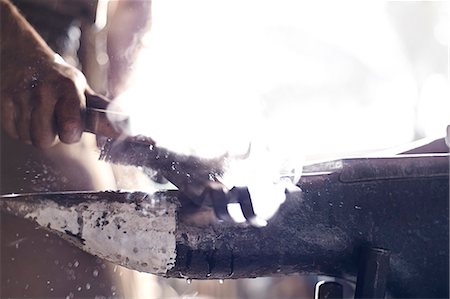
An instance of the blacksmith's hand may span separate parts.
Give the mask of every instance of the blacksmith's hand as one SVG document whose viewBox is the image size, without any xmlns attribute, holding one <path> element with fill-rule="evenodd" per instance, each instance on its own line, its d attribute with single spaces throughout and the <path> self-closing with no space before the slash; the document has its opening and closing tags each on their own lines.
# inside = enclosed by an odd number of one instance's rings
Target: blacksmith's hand
<svg viewBox="0 0 450 299">
<path fill-rule="evenodd" d="M 1 8 L 1 95 L 1 122 L 3 131 L 12 138 L 43 148 L 52 146 L 59 140 L 65 143 L 74 143 L 79 141 L 83 130 L 81 111 L 85 104 L 85 93 L 91 92 L 82 73 L 75 68 L 65 63 L 61 57 L 53 52 L 45 42 L 9 1 L 5 0 L 0 0 Z"/>
</svg>

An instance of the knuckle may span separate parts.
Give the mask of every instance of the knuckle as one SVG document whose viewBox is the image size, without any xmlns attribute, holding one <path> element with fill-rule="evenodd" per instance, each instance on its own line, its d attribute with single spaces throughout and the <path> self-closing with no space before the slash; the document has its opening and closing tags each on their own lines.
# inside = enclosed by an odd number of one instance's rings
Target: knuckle
<svg viewBox="0 0 450 299">
<path fill-rule="evenodd" d="M 76 90 L 76 86 L 75 83 L 70 77 L 62 76 L 60 80 L 59 81 L 58 87 L 62 90 L 60 91 L 72 91 Z"/>
<path fill-rule="evenodd" d="M 75 68 L 70 66 L 64 66 L 62 70 L 59 73 L 58 79 L 60 84 L 59 84 L 61 88 L 73 91 L 81 90 L 86 88 L 87 84 L 86 80 L 82 72 Z"/>
</svg>

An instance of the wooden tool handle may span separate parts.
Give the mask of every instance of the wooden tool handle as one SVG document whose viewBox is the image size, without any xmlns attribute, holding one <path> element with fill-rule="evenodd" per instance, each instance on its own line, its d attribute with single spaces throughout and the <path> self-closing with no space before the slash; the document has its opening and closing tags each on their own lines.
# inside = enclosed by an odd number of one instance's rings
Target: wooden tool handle
<svg viewBox="0 0 450 299">
<path fill-rule="evenodd" d="M 85 116 L 85 131 L 106 137 L 117 139 L 122 135 L 122 137 L 124 133 L 119 127 L 119 125 L 115 125 L 108 119 L 106 110 L 108 106 L 111 101 L 104 97 L 99 95 L 86 94 L 86 109 L 84 114 Z M 128 119 L 127 115 L 123 115 L 124 121 L 122 122 L 126 123 Z"/>
</svg>

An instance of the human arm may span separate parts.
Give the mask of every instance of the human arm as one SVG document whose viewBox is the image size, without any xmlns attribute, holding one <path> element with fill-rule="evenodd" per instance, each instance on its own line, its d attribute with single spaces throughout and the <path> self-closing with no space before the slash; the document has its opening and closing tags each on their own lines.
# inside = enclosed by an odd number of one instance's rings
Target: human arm
<svg viewBox="0 0 450 299">
<path fill-rule="evenodd" d="M 128 76 L 138 53 L 141 47 L 141 40 L 146 32 L 148 32 L 151 25 L 151 0 L 146 0 L 138 1 L 123 0 L 114 2 L 115 6 L 108 18 L 107 53 L 109 58 L 108 77 L 109 92 L 114 97 L 121 93 L 126 88 L 128 81 Z"/>
<path fill-rule="evenodd" d="M 81 110 L 85 104 L 85 93 L 92 93 L 82 73 L 75 68 L 67 64 L 52 50 L 12 4 L 7 0 L 0 0 L 1 8 L 1 92 L 0 96 L 1 104 L 1 122 L 3 131 L 12 138 L 44 148 L 54 145 L 57 141 L 57 135 L 63 143 L 74 143 L 80 140 L 83 129 Z"/>
</svg>

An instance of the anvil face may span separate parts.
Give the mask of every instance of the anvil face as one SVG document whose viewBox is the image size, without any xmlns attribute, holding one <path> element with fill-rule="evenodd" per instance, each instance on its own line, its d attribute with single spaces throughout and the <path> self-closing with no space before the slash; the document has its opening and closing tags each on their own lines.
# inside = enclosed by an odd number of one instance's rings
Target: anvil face
<svg viewBox="0 0 450 299">
<path fill-rule="evenodd" d="M 40 195 L 39 200 L 27 201 L 26 197 L 17 197 L 11 196 L 2 200 L 3 208 L 31 220 L 57 234 L 87 252 L 117 264 L 140 271 L 163 275 L 174 266 L 176 255 L 175 251 L 176 243 L 175 231 L 176 225 L 175 211 L 178 206 L 170 199 L 163 196 L 148 196 L 144 193 L 123 194 L 122 199 L 118 193 L 108 192 L 104 193 L 91 194 L 87 193 L 45 194 Z"/>
</svg>

